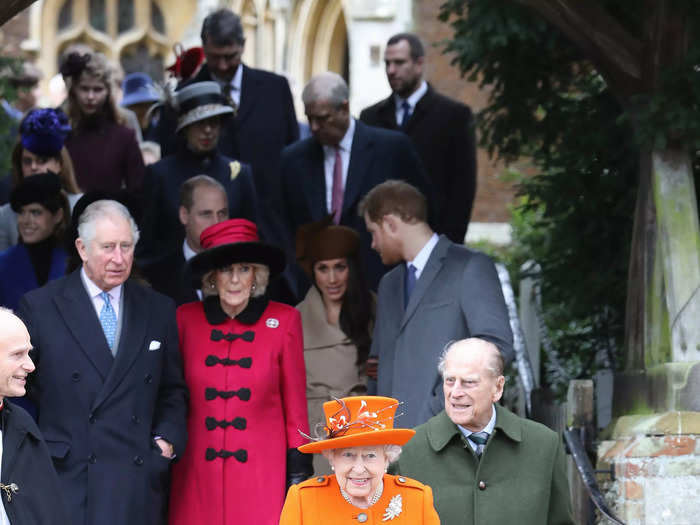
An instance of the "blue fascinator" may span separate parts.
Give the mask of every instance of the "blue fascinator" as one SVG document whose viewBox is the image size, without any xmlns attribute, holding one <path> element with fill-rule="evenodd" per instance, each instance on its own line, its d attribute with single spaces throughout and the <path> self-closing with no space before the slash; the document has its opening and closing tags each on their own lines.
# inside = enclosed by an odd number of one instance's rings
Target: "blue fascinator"
<svg viewBox="0 0 700 525">
<path fill-rule="evenodd" d="M 46 108 L 31 110 L 23 120 L 20 126 L 21 143 L 24 148 L 37 155 L 48 157 L 53 157 L 59 154 L 71 129 L 67 117 L 62 111 L 57 109 Z"/>
</svg>

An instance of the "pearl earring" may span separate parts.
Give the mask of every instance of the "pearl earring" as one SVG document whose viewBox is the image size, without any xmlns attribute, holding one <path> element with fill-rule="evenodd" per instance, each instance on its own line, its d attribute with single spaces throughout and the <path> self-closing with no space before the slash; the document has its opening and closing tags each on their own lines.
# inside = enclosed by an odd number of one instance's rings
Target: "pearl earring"
<svg viewBox="0 0 700 525">
<path fill-rule="evenodd" d="M 334 471 L 334 466 L 331 466 L 331 470 Z"/>
</svg>

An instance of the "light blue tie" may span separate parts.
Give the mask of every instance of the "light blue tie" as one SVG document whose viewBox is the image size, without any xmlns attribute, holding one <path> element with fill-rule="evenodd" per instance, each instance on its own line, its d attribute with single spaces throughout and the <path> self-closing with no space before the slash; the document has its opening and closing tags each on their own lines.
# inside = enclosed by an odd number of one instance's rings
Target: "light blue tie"
<svg viewBox="0 0 700 525">
<path fill-rule="evenodd" d="M 111 304 L 109 294 L 106 292 L 101 292 L 100 295 L 104 302 L 103 306 L 100 312 L 99 319 L 108 344 L 110 349 L 114 354 L 114 349 L 113 349 L 115 341 L 117 326 L 117 320 L 115 312 Z"/>
</svg>

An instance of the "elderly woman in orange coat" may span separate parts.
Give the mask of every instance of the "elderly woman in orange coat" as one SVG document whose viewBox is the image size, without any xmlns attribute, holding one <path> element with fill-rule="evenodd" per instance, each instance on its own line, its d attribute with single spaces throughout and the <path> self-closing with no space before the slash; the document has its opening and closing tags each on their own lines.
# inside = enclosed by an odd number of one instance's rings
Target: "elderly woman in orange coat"
<svg viewBox="0 0 700 525">
<path fill-rule="evenodd" d="M 409 478 L 386 474 L 389 464 L 397 459 L 401 451 L 401 446 L 410 440 L 416 432 L 408 429 L 394 429 L 393 424 L 398 401 L 392 398 L 373 396 L 357 396 L 326 402 L 323 408 L 326 420 L 326 437 L 298 447 L 300 451 L 306 453 L 323 453 L 330 462 L 334 475 L 316 477 L 290 488 L 284 506 L 279 525 L 336 525 L 389 522 L 395 525 L 439 525 L 439 518 L 434 508 L 431 488 Z"/>
</svg>

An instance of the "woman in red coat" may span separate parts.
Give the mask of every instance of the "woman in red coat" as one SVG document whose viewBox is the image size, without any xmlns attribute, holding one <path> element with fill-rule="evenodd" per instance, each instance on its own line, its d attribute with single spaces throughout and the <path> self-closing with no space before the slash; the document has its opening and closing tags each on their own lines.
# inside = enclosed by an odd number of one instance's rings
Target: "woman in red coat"
<svg viewBox="0 0 700 525">
<path fill-rule="evenodd" d="M 304 442 L 297 429 L 308 431 L 302 332 L 300 314 L 293 307 L 269 301 L 264 294 L 269 278 L 284 270 L 284 254 L 278 248 L 259 242 L 255 223 L 242 219 L 231 219 L 207 228 L 201 235 L 202 252 L 190 260 L 190 268 L 208 295 L 203 301 L 183 305 L 176 311 L 186 380 L 190 390 L 187 449 L 173 466 L 169 521 L 171 525 L 277 524 L 285 496 L 286 484 L 300 482 L 312 474 L 311 462 L 295 449 Z"/>
</svg>

